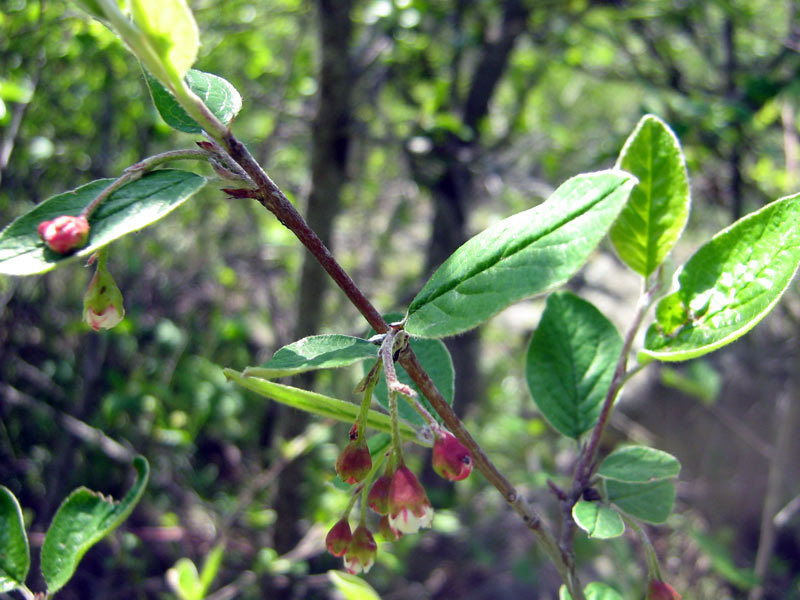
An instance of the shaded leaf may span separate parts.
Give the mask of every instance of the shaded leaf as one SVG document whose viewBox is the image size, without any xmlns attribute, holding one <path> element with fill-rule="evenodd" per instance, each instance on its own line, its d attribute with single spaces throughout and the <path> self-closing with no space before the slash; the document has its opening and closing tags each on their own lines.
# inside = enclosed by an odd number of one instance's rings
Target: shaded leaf
<svg viewBox="0 0 800 600">
<path fill-rule="evenodd" d="M 227 378 L 244 387 L 261 395 L 297 409 L 312 413 L 325 418 L 331 418 L 348 423 L 354 423 L 360 408 L 355 404 L 313 392 L 277 383 L 253 376 L 248 376 L 231 369 L 224 369 L 223 373 Z M 367 419 L 367 427 L 390 434 L 391 428 L 389 416 L 370 409 Z M 400 426 L 400 433 L 406 440 L 420 442 L 414 429 L 409 425 L 401 421 Z"/>
<path fill-rule="evenodd" d="M 550 296 L 540 322 L 531 340 L 526 357 L 526 381 L 533 398 L 542 414 L 553 427 L 563 434 L 576 439 L 595 425 L 624 343 L 614 325 L 593 305 L 569 292 L 558 292 Z"/>
<path fill-rule="evenodd" d="M 726 546 L 709 535 L 698 531 L 692 531 L 691 534 L 701 550 L 710 560 L 712 569 L 727 581 L 742 590 L 748 590 L 758 585 L 759 580 L 752 569 L 737 567 L 730 551 Z"/>
<path fill-rule="evenodd" d="M 10 490 L 4 486 L 0 485 L 0 593 L 12 591 L 24 583 L 30 567 L 30 557 L 28 540 L 25 530 L 20 506 L 16 498 Z"/>
<path fill-rule="evenodd" d="M 234 86 L 222 77 L 190 68 L 186 74 L 185 79 L 187 85 L 204 103 L 208 108 L 222 123 L 227 124 L 236 116 L 241 108 L 242 102 L 241 96 Z M 159 113 L 167 124 L 177 130 L 188 133 L 202 133 L 202 127 L 188 115 L 175 98 L 161 83 L 145 70 L 145 76 L 155 105 Z"/>
<path fill-rule="evenodd" d="M 800 263 L 800 194 L 780 199 L 741 219 L 716 235 L 696 252 L 684 266 L 678 276 L 679 290 L 661 299 L 656 308 L 656 321 L 646 332 L 644 354 L 657 360 L 670 361 L 686 360 L 708 353 L 734 341 L 755 326 L 776 304 L 791 281 Z"/>
<path fill-rule="evenodd" d="M 577 525 L 587 533 L 589 537 L 601 539 L 609 539 L 621 536 L 625 530 L 625 526 L 621 517 L 617 511 L 613 509 L 596 502 L 590 502 L 582 500 L 574 505 L 572 512 L 573 517 Z"/>
<path fill-rule="evenodd" d="M 663 261 L 683 231 L 689 215 L 690 199 L 688 176 L 682 151 L 677 137 L 665 123 L 653 115 L 646 115 L 639 122 L 622 149 L 616 166 L 638 177 L 639 182 L 632 190 L 627 203 L 608 233 L 620 257 L 632 269 L 645 277 L 650 275 Z"/>
<path fill-rule="evenodd" d="M 244 375 L 272 379 L 296 374 L 313 370 L 344 367 L 369 359 L 376 360 L 379 347 L 363 339 L 339 334 L 327 334 L 307 337 L 281 348 L 265 363 L 259 367 L 249 367 L 244 371 Z"/>
<path fill-rule="evenodd" d="M 91 229 L 87 245 L 72 255 L 60 255 L 47 248 L 37 232 L 39 222 L 52 219 L 60 215 L 76 215 L 114 180 L 109 179 L 97 180 L 71 191 L 51 197 L 14 221 L 0 233 L 0 273 L 12 275 L 28 275 L 46 272 L 76 257 L 85 257 L 120 237 L 143 228 L 166 216 L 204 186 L 207 179 L 193 173 L 179 170 L 166 169 L 154 171 L 112 193 L 89 218 Z"/>
<path fill-rule="evenodd" d="M 547 291 L 567 281 L 582 265 L 606 233 L 626 201 L 635 182 L 635 177 L 621 171 L 612 170 L 576 176 L 560 186 L 547 201 L 536 207 L 512 216 L 488 228 L 462 245 L 435 272 L 409 306 L 405 328 L 410 334 L 425 337 L 446 337 L 474 328 L 504 308 L 521 299 Z"/>
<path fill-rule="evenodd" d="M 596 473 L 602 477 L 630 483 L 644 483 L 678 477 L 681 465 L 675 457 L 663 451 L 643 446 L 627 446 L 615 451 L 604 460 Z"/>
<path fill-rule="evenodd" d="M 132 461 L 137 473 L 136 482 L 119 503 L 83 487 L 75 490 L 66 498 L 57 511 L 45 536 L 41 554 L 41 570 L 50 593 L 54 593 L 65 585 L 73 575 L 81 559 L 88 549 L 107 535 L 126 519 L 141 498 L 149 477 L 149 466 L 144 457 L 138 456 Z"/>
<path fill-rule="evenodd" d="M 675 497 L 675 486 L 671 480 L 662 480 L 649 483 L 636 484 L 607 479 L 605 482 L 608 499 L 627 514 L 642 521 L 655 524 L 663 523 L 668 517 L 673 508 Z"/>
</svg>

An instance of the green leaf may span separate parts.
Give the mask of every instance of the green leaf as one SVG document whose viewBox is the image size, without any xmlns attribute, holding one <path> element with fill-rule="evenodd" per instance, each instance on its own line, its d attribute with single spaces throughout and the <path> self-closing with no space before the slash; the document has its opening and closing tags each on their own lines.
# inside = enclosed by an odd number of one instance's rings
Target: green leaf
<svg viewBox="0 0 800 600">
<path fill-rule="evenodd" d="M 364 339 L 338 334 L 328 334 L 307 337 L 281 348 L 265 363 L 260 367 L 250 367 L 245 370 L 244 375 L 272 379 L 320 369 L 345 367 L 368 359 L 377 360 L 378 347 Z"/>
<path fill-rule="evenodd" d="M 689 215 L 690 197 L 687 169 L 678 139 L 668 126 L 656 116 L 646 115 L 641 119 L 623 147 L 616 166 L 634 175 L 640 180 L 630 195 L 630 199 L 608 233 L 620 257 L 633 270 L 647 278 L 663 261 L 683 231 Z"/>
<path fill-rule="evenodd" d="M 699 400 L 704 404 L 709 405 L 714 403 L 722 389 L 723 382 L 721 374 L 706 360 L 701 359 L 689 362 L 686 369 L 679 370 L 665 366 L 660 369 L 661 382 L 664 386 L 676 389 Z"/>
<path fill-rule="evenodd" d="M 41 570 L 51 594 L 62 588 L 73 575 L 79 562 L 88 549 L 107 535 L 126 519 L 141 498 L 149 477 L 149 466 L 144 457 L 138 456 L 132 461 L 137 473 L 136 482 L 120 502 L 116 502 L 97 493 L 82 487 L 72 492 L 59 507 L 45 536 L 41 554 Z"/>
<path fill-rule="evenodd" d="M 97 180 L 71 191 L 51 197 L 14 221 L 0 233 L 0 273 L 11 275 L 27 275 L 43 273 L 77 257 L 85 257 L 120 237 L 143 228 L 166 216 L 205 185 L 206 179 L 193 173 L 179 170 L 166 169 L 154 171 L 112 193 L 89 218 L 91 229 L 87 245 L 74 254 L 66 256 L 58 254 L 47 248 L 37 233 L 37 227 L 40 222 L 62 215 L 76 215 L 114 180 L 109 179 Z"/>
<path fill-rule="evenodd" d="M 656 310 L 656 320 L 646 333 L 644 354 L 660 361 L 675 361 L 691 359 L 717 349 L 737 339 L 755 326 L 776 304 L 791 281 L 800 263 L 800 194 L 780 199 L 741 219 L 716 235 L 693 255 L 680 272 L 678 278 L 679 289 L 659 301 Z"/>
<path fill-rule="evenodd" d="M 577 176 L 562 184 L 547 201 L 536 207 L 512 216 L 488 228 L 465 243 L 441 265 L 410 304 L 405 328 L 410 334 L 425 337 L 444 337 L 472 329 L 514 302 L 533 295 L 545 292 L 567 281 L 582 265 L 603 237 L 625 203 L 636 180 L 633 176 L 621 171 L 611 170 Z"/>
<path fill-rule="evenodd" d="M 30 557 L 28 541 L 24 527 L 21 509 L 17 499 L 9 489 L 4 486 L 0 485 L 0 593 L 9 592 L 24 584 L 30 565 Z"/>
<path fill-rule="evenodd" d="M 604 460 L 597 471 L 598 475 L 607 479 L 632 483 L 644 483 L 678 477 L 681 467 L 679 462 L 674 456 L 659 450 L 642 446 L 628 446 L 615 451 Z"/>
<path fill-rule="evenodd" d="M 187 85 L 204 103 L 207 107 L 222 123 L 227 124 L 234 118 L 241 108 L 242 102 L 241 96 L 234 86 L 226 80 L 219 76 L 194 69 L 190 69 L 186 74 L 185 79 Z M 202 133 L 202 127 L 188 115 L 175 98 L 161 83 L 145 70 L 145 76 L 155 105 L 159 113 L 167 124 L 177 130 L 188 133 Z"/>
<path fill-rule="evenodd" d="M 245 388 L 281 403 L 326 418 L 330 418 L 349 423 L 354 423 L 360 409 L 356 404 L 309 391 L 277 383 L 253 376 L 248 376 L 231 369 L 224 369 L 223 372 L 226 377 Z M 389 416 L 370 409 L 367 419 L 367 427 L 390 434 L 391 428 Z M 400 426 L 401 436 L 410 441 L 421 443 L 414 429 L 409 425 L 401 421 Z"/>
<path fill-rule="evenodd" d="M 613 509 L 596 502 L 590 502 L 582 500 L 574 505 L 572 512 L 573 517 L 577 525 L 587 533 L 589 537 L 601 539 L 609 539 L 621 536 L 625 530 L 625 526 L 621 517 L 617 511 Z"/>
<path fill-rule="evenodd" d="M 531 340 L 526 359 L 526 381 L 533 398 L 542 414 L 555 429 L 565 435 L 576 439 L 595 425 L 622 349 L 623 341 L 613 324 L 592 304 L 568 292 L 558 292 L 550 296 L 540 322 Z"/>
<path fill-rule="evenodd" d="M 622 595 L 613 588 L 605 584 L 597 582 L 593 582 L 584 587 L 584 595 L 587 600 L 623 600 Z M 570 595 L 565 586 L 562 585 L 559 591 L 559 600 L 572 600 Z"/>
<path fill-rule="evenodd" d="M 380 600 L 380 597 L 368 582 L 355 575 L 335 570 L 330 570 L 327 574 L 329 579 L 346 600 Z"/>
<path fill-rule="evenodd" d="M 172 588 L 181 600 L 202 600 L 204 596 L 204 592 L 196 566 L 192 560 L 188 558 L 180 558 L 171 569 L 166 572 L 167 580 Z"/>
<path fill-rule="evenodd" d="M 608 499 L 627 514 L 642 521 L 654 524 L 660 524 L 666 520 L 673 508 L 675 497 L 675 487 L 672 481 L 666 479 L 648 483 L 630 483 L 608 479 L 605 482 Z"/>
<path fill-rule="evenodd" d="M 451 356 L 445 344 L 439 340 L 410 337 L 409 341 L 410 345 L 420 362 L 448 403 L 452 406 L 454 399 L 455 372 Z M 440 421 L 440 418 L 427 401 L 403 367 L 398 364 L 396 370 L 397 376 L 400 381 L 412 387 L 418 394 L 418 399 L 433 417 Z M 401 397 L 398 401 L 398 410 L 400 417 L 415 425 L 422 426 L 427 424 L 411 405 Z M 375 397 L 383 407 L 389 410 L 388 391 L 385 378 L 381 377 L 374 390 Z"/>
<path fill-rule="evenodd" d="M 209 553 L 206 557 L 200 575 L 200 581 L 202 592 L 204 597 L 209 590 L 214 579 L 219 571 L 224 555 L 225 547 L 225 543 L 218 543 Z"/>
<path fill-rule="evenodd" d="M 693 530 L 691 534 L 701 550 L 710 560 L 712 569 L 727 581 L 742 590 L 748 590 L 758 585 L 759 580 L 752 569 L 737 567 L 729 549 L 723 544 L 709 535 Z"/>
<path fill-rule="evenodd" d="M 179 78 L 183 77 L 195 62 L 200 43 L 198 28 L 192 13 L 185 0 L 131 0 L 131 9 L 134 22 L 145 35 L 167 68 L 172 70 Z"/>
</svg>

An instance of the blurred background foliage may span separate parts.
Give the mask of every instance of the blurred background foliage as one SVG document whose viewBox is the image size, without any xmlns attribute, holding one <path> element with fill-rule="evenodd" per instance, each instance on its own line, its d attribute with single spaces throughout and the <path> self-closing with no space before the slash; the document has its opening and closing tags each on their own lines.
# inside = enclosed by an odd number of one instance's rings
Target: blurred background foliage
<svg viewBox="0 0 800 600">
<path fill-rule="evenodd" d="M 241 91 L 245 106 L 232 127 L 291 199 L 308 215 L 346 268 L 382 311 L 402 310 L 430 272 L 465 239 L 497 219 L 537 204 L 570 175 L 612 166 L 624 140 L 643 113 L 654 112 L 670 123 L 683 143 L 692 182 L 693 212 L 675 260 L 678 265 L 711 233 L 771 200 L 797 190 L 800 25 L 797 0 L 566 0 L 225 0 L 191 1 L 204 42 L 196 67 L 225 77 Z M 302 247 L 257 204 L 227 198 L 211 186 L 158 225 L 114 243 L 109 264 L 125 296 L 127 319 L 113 331 L 95 334 L 79 319 L 89 272 L 78 264 L 28 279 L 0 278 L 0 480 L 20 498 L 35 548 L 62 498 L 78 484 L 120 497 L 131 479 L 130 456 L 142 452 L 152 464 L 152 482 L 135 513 L 116 534 L 88 553 L 62 598 L 174 598 L 167 571 L 182 557 L 201 563 L 220 541 L 226 548 L 210 592 L 217 598 L 337 598 L 339 593 L 325 573 L 341 564 L 323 551 L 322 538 L 347 500 L 332 484 L 335 459 L 348 427 L 305 419 L 226 383 L 218 367 L 260 364 L 280 346 L 310 332 L 367 333 L 354 309 L 306 263 Z M 745 339 L 705 360 L 661 370 L 656 365 L 634 380 L 620 404 L 607 442 L 634 440 L 675 453 L 684 465 L 675 513 L 666 527 L 650 528 L 667 577 L 688 599 L 800 598 L 800 552 L 798 412 L 797 343 L 800 303 L 795 285 L 777 311 Z M 157 117 L 137 62 L 100 23 L 87 19 L 69 2 L 2 0 L 0 20 L 0 223 L 6 224 L 45 198 L 97 178 L 115 176 L 142 157 L 171 148 L 194 146 L 194 137 L 172 131 Z M 368 579 L 384 598 L 556 598 L 558 580 L 524 527 L 478 474 L 455 486 L 434 480 L 424 451 L 412 457 L 438 511 L 433 530 L 382 548 Z M 479 331 L 448 341 L 457 369 L 456 408 L 502 470 L 554 519 L 546 480 L 567 481 L 576 449 L 544 424 L 522 382 L 523 351 L 543 307 L 536 298 L 506 310 Z M 600 544 L 577 535 L 583 581 L 604 580 L 630 599 L 643 597 L 643 560 L 633 538 Z M 624 328 L 638 290 L 636 281 L 604 247 L 570 285 Z M 349 399 L 359 373 L 344 371 L 298 382 Z"/>
</svg>

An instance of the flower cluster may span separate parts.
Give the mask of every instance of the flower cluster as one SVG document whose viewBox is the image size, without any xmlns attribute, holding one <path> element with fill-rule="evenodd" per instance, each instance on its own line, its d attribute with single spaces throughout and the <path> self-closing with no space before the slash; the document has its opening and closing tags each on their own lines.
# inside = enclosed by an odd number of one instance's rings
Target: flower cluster
<svg viewBox="0 0 800 600">
<path fill-rule="evenodd" d="M 433 519 L 433 508 L 424 489 L 412 471 L 406 466 L 401 453 L 394 448 L 388 453 L 389 461 L 384 473 L 372 481 L 375 474 L 367 445 L 354 426 L 350 436 L 351 440 L 337 459 L 336 470 L 343 481 L 351 484 L 360 483 L 344 515 L 330 530 L 326 538 L 327 549 L 333 556 L 344 557 L 345 568 L 351 573 L 368 572 L 374 563 L 378 545 L 366 525 L 366 505 L 381 517 L 376 530 L 385 541 L 394 541 L 404 535 L 417 533 L 420 528 L 430 527 Z M 437 429 L 433 452 L 433 466 L 435 471 L 446 479 L 454 481 L 466 478 L 472 470 L 472 460 L 469 452 L 451 433 Z M 359 524 L 351 534 L 348 516 L 360 491 L 363 506 Z"/>
</svg>

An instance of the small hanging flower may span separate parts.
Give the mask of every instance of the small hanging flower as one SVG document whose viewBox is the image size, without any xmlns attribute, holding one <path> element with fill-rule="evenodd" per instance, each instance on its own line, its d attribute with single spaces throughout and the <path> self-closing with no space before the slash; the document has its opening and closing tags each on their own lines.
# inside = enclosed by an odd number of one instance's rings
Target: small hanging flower
<svg viewBox="0 0 800 600">
<path fill-rule="evenodd" d="M 121 322 L 125 314 L 122 294 L 106 266 L 105 250 L 101 250 L 98 254 L 96 271 L 84 296 L 84 310 L 83 315 L 84 321 L 96 331 L 112 328 Z"/>
<path fill-rule="evenodd" d="M 352 484 L 362 481 L 369 472 L 372 466 L 372 460 L 365 440 L 361 439 L 355 439 L 348 443 L 337 459 L 336 464 L 336 471 L 344 482 Z"/>
<path fill-rule="evenodd" d="M 433 516 L 433 509 L 423 487 L 418 481 L 416 476 L 403 464 L 394 474 L 389 492 L 388 506 L 389 510 L 389 524 L 395 529 L 405 534 L 415 533 L 422 527 L 430 527 Z"/>
<path fill-rule="evenodd" d="M 372 510 L 381 515 L 386 515 L 388 511 L 389 492 L 392 480 L 392 475 L 383 475 L 376 479 L 369 492 L 367 498 L 368 505 Z"/>
<path fill-rule="evenodd" d="M 649 585 L 646 600 L 682 600 L 682 597 L 672 586 L 665 582 L 657 579 L 652 579 Z"/>
<path fill-rule="evenodd" d="M 378 532 L 385 541 L 396 541 L 402 537 L 402 533 L 391 526 L 388 515 L 384 515 L 380 520 L 378 524 Z"/>
<path fill-rule="evenodd" d="M 432 465 L 437 474 L 446 479 L 453 481 L 463 480 L 471 473 L 473 465 L 471 454 L 452 434 L 443 430 L 433 445 Z"/>
<path fill-rule="evenodd" d="M 360 572 L 366 573 L 370 570 L 374 563 L 377 550 L 377 545 L 372 535 L 364 525 L 359 525 L 354 532 L 344 559 L 346 569 L 352 574 L 356 574 Z"/>
<path fill-rule="evenodd" d="M 66 254 L 84 246 L 88 239 L 90 228 L 88 221 L 84 216 L 76 216 L 62 215 L 50 221 L 42 221 L 37 228 L 38 234 L 51 250 L 60 254 Z"/>
<path fill-rule="evenodd" d="M 334 525 L 328 533 L 326 537 L 326 546 L 330 554 L 337 557 L 344 556 L 347 551 L 353 537 L 347 519 L 343 518 Z"/>
</svg>

